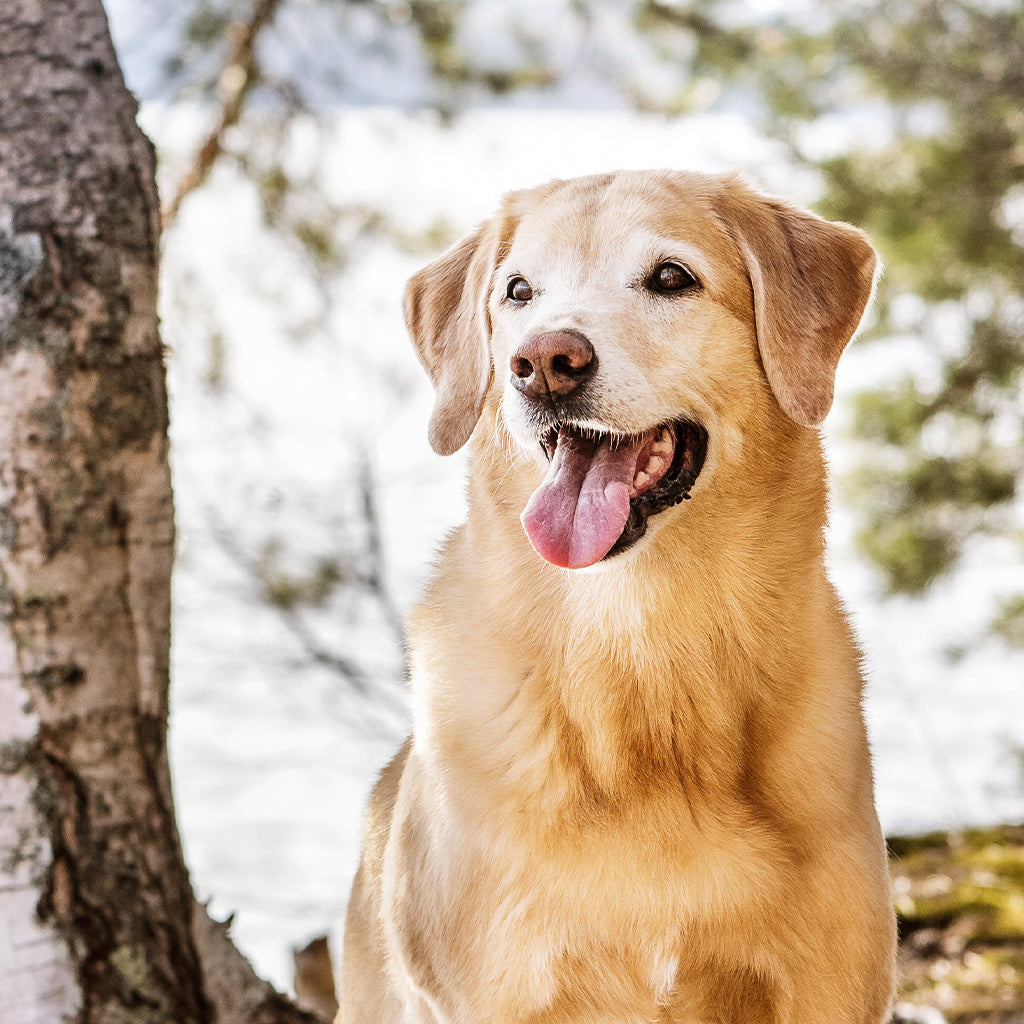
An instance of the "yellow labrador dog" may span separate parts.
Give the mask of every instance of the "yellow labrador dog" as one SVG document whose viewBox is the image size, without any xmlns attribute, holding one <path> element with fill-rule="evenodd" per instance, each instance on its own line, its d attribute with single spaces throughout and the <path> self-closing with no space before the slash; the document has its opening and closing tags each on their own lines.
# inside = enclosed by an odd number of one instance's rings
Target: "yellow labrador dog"
<svg viewBox="0 0 1024 1024">
<path fill-rule="evenodd" d="M 348 911 L 339 1021 L 349 1024 L 827 1024 L 876 1024 L 886 1018 L 892 989 L 894 926 L 861 706 L 860 654 L 823 566 L 826 477 L 818 426 L 831 406 L 836 365 L 871 296 L 877 256 L 862 233 L 760 195 L 735 178 L 671 172 L 622 172 L 549 184 L 507 196 L 497 215 L 413 277 L 405 292 L 407 325 L 437 394 L 428 436 L 441 455 L 470 444 L 467 523 L 450 536 L 410 626 L 414 701 L 414 734 L 381 776 L 370 805 L 364 853 Z"/>
</svg>

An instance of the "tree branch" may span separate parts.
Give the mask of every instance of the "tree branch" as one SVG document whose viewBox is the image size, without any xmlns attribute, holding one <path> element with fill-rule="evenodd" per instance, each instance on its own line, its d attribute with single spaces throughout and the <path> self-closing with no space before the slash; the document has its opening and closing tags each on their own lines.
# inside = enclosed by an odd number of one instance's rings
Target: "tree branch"
<svg viewBox="0 0 1024 1024">
<path fill-rule="evenodd" d="M 361 498 L 362 513 L 367 534 L 367 544 L 369 559 L 369 568 L 363 582 L 377 600 L 384 618 L 393 635 L 397 650 L 405 651 L 405 631 L 402 615 L 386 583 L 384 545 L 376 494 L 376 482 L 368 453 L 364 448 L 359 454 L 358 482 Z"/>
<path fill-rule="evenodd" d="M 260 78 L 260 70 L 256 57 L 256 44 L 260 34 L 272 20 L 282 0 L 255 0 L 250 17 L 247 22 L 234 24 L 230 30 L 236 37 L 218 82 L 221 99 L 221 107 L 216 126 L 198 149 L 193 165 L 183 178 L 163 213 L 164 227 L 169 226 L 175 219 L 185 198 L 204 184 L 223 151 L 225 133 L 240 120 L 248 94 Z"/>
<path fill-rule="evenodd" d="M 194 905 L 193 936 L 205 979 L 206 995 L 213 1007 L 217 1024 L 323 1024 L 323 1019 L 299 1008 L 279 993 L 267 982 L 259 978 L 248 961 L 234 945 L 229 935 L 230 920 L 222 923 L 212 919 L 203 905 Z"/>
<path fill-rule="evenodd" d="M 302 647 L 306 655 L 314 662 L 328 668 L 344 678 L 354 692 L 365 698 L 375 691 L 371 680 L 359 665 L 343 655 L 329 650 L 322 645 L 296 609 L 275 603 L 275 608 L 285 626 Z M 266 575 L 259 563 L 243 549 L 227 526 L 213 508 L 207 508 L 207 517 L 212 534 L 224 552 L 249 573 L 252 579 L 265 589 Z"/>
</svg>

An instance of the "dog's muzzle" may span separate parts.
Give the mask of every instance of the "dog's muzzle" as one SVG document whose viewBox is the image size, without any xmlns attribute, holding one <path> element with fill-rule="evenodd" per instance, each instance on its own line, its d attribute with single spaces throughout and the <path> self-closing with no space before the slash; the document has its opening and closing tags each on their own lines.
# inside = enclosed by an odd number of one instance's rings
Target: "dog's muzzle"
<svg viewBox="0 0 1024 1024">
<path fill-rule="evenodd" d="M 629 548 L 645 534 L 649 518 L 687 498 L 704 464 L 708 439 L 705 429 L 691 420 L 672 421 L 635 435 L 604 432 L 580 425 L 594 422 L 592 395 L 585 385 L 596 373 L 598 358 L 589 340 L 577 330 L 565 329 L 531 336 L 510 358 L 511 383 L 525 400 L 550 466 L 547 474 L 520 517 L 535 550 L 550 563 L 567 568 L 583 568 Z"/>
</svg>

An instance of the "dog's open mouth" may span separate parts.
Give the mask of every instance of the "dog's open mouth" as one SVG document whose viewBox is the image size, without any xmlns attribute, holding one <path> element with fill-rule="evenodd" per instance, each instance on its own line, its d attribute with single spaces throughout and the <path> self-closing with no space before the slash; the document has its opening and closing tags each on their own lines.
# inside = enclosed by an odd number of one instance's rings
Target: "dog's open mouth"
<svg viewBox="0 0 1024 1024">
<path fill-rule="evenodd" d="M 707 432 L 696 422 L 682 420 L 662 425 L 638 435 L 614 435 L 563 424 L 552 426 L 540 439 L 551 465 L 543 483 L 533 494 L 522 515 L 523 525 L 534 549 L 550 563 L 567 568 L 582 568 L 627 549 L 645 534 L 648 518 L 686 499 L 704 465 L 708 440 Z"/>
</svg>

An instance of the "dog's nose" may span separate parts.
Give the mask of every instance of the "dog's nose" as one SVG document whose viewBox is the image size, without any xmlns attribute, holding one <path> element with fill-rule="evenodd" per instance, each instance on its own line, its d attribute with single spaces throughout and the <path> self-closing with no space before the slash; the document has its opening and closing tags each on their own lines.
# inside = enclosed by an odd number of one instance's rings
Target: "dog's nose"
<svg viewBox="0 0 1024 1024">
<path fill-rule="evenodd" d="M 574 330 L 559 330 L 536 335 L 527 340 L 511 357 L 512 384 L 529 399 L 560 398 L 570 394 L 594 373 L 597 361 L 593 347 L 585 336 Z"/>
</svg>

